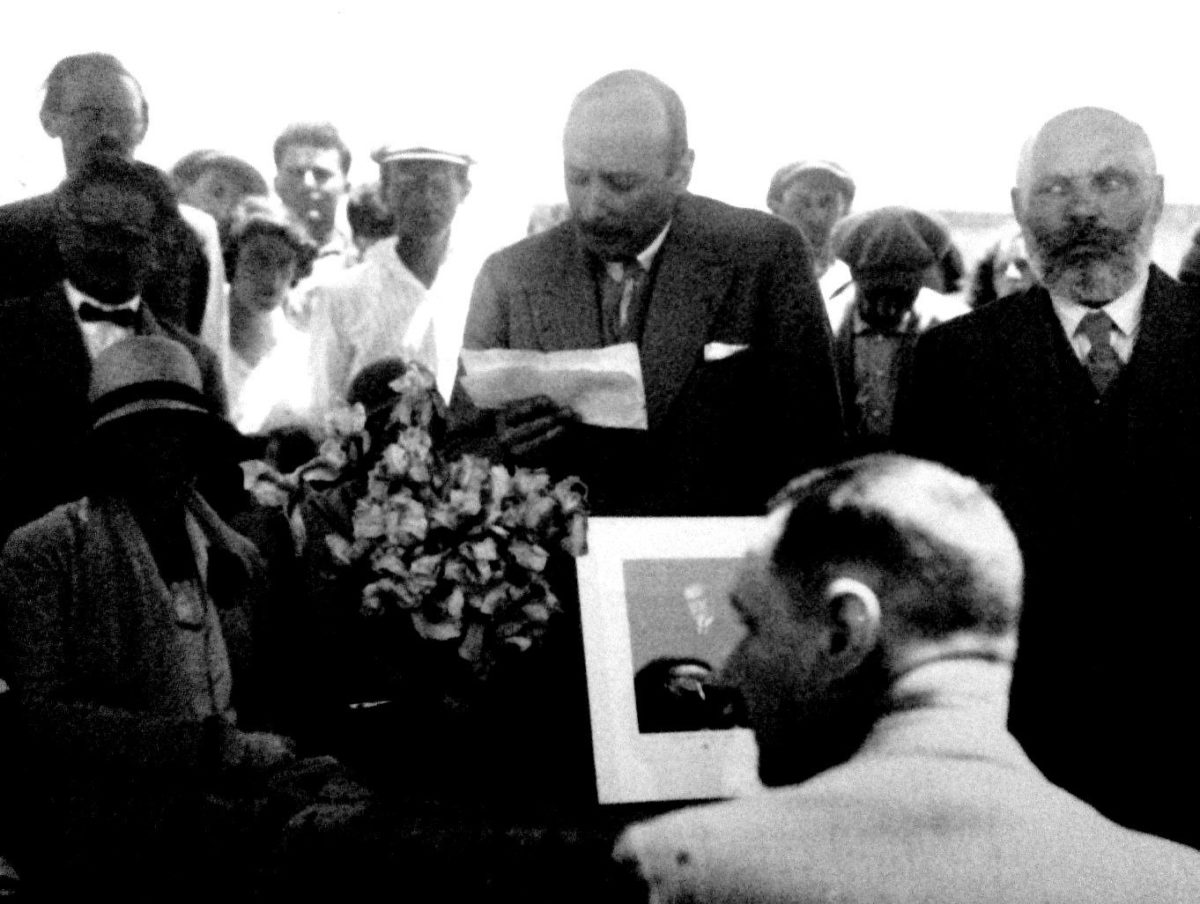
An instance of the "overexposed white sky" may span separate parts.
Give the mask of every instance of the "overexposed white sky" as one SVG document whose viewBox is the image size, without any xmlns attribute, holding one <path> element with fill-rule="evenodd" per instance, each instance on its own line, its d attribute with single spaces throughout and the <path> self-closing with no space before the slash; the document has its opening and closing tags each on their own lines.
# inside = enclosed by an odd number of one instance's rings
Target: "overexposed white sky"
<svg viewBox="0 0 1200 904">
<path fill-rule="evenodd" d="M 692 189 L 746 206 L 763 207 L 769 177 L 780 164 L 806 156 L 841 161 L 859 183 L 858 210 L 894 202 L 929 208 L 1006 210 L 1018 147 L 1029 131 L 1059 110 L 1087 103 L 1111 107 L 1144 124 L 1156 147 L 1170 202 L 1200 202 L 1200 130 L 1192 113 L 1200 6 L 1175 0 L 958 2 L 832 2 L 616 0 L 594 3 L 530 0 L 438 0 L 434 3 L 249 0 L 169 4 L 114 0 L 92 3 L 27 0 L 7 14 L 5 52 L 0 58 L 0 108 L 6 128 L 0 148 L 0 201 L 50 188 L 63 174 L 59 146 L 42 133 L 37 117 L 41 83 L 57 58 L 93 49 L 116 53 L 141 80 L 152 108 L 149 135 L 139 156 L 166 168 L 192 148 L 218 147 L 243 156 L 272 178 L 271 142 L 292 119 L 327 118 L 337 123 L 356 155 L 350 178 L 362 182 L 376 176 L 368 151 L 386 139 L 457 146 L 478 159 L 471 208 L 501 234 L 521 235 L 531 204 L 561 198 L 560 132 L 570 98 L 603 72 L 626 67 L 646 68 L 674 86 L 684 99 L 697 160 Z"/>
</svg>

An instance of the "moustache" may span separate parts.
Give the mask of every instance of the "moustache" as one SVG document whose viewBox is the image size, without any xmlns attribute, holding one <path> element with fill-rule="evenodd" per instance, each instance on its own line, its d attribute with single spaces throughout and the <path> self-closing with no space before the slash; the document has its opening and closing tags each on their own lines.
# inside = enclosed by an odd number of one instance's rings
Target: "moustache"
<svg viewBox="0 0 1200 904">
<path fill-rule="evenodd" d="M 577 218 L 576 223 L 578 229 L 587 236 L 604 241 L 612 241 L 622 239 L 628 232 L 614 224 L 593 220 L 585 220 Z"/>
<path fill-rule="evenodd" d="M 1077 261 L 1106 258 L 1126 252 L 1137 239 L 1140 221 L 1125 229 L 1112 228 L 1092 221 L 1072 221 L 1060 229 L 1048 230 L 1036 236 L 1044 254 L 1060 260 Z"/>
</svg>

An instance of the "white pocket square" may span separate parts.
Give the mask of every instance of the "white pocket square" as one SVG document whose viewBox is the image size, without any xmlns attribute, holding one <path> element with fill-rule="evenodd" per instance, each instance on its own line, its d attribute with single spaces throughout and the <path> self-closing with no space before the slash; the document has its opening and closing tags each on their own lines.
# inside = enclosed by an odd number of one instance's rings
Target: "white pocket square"
<svg viewBox="0 0 1200 904">
<path fill-rule="evenodd" d="M 704 347 L 704 360 L 707 362 L 723 360 L 745 351 L 749 348 L 749 344 L 734 344 L 718 342 L 709 342 Z"/>
</svg>

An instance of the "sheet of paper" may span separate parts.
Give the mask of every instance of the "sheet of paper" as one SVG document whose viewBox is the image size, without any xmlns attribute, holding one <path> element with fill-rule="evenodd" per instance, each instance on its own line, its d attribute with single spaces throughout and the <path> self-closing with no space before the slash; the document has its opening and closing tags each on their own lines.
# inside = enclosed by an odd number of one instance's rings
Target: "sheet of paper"
<svg viewBox="0 0 1200 904">
<path fill-rule="evenodd" d="M 477 406 L 487 409 L 536 395 L 544 395 L 576 411 L 584 422 L 596 426 L 632 429 L 648 429 L 644 388 L 638 351 L 635 343 L 624 343 L 603 348 L 550 352 L 499 349 L 473 350 L 464 349 L 461 354 L 464 371 L 462 385 Z"/>
</svg>

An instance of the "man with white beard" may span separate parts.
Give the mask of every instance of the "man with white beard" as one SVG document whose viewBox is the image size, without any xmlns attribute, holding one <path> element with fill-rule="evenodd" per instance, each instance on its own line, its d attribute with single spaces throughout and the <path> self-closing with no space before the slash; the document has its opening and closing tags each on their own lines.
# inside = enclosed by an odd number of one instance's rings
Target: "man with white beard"
<svg viewBox="0 0 1200 904">
<path fill-rule="evenodd" d="M 1010 728 L 1048 778 L 1088 801 L 1120 823 L 1200 846 L 1200 771 L 1195 768 L 1187 718 L 1200 688 L 1194 661 L 1200 603 L 1186 566 L 1200 544 L 1200 303 L 1150 261 L 1152 238 L 1163 208 L 1163 184 L 1149 139 L 1141 127 L 1108 110 L 1081 107 L 1048 121 L 1023 147 L 1011 199 L 1039 285 L 999 305 L 988 306 L 926 333 L 918 345 L 910 384 L 899 399 L 896 428 L 903 450 L 944 462 L 992 486 L 1016 529 L 1027 560 L 1027 594 L 1013 688 Z"/>
</svg>

